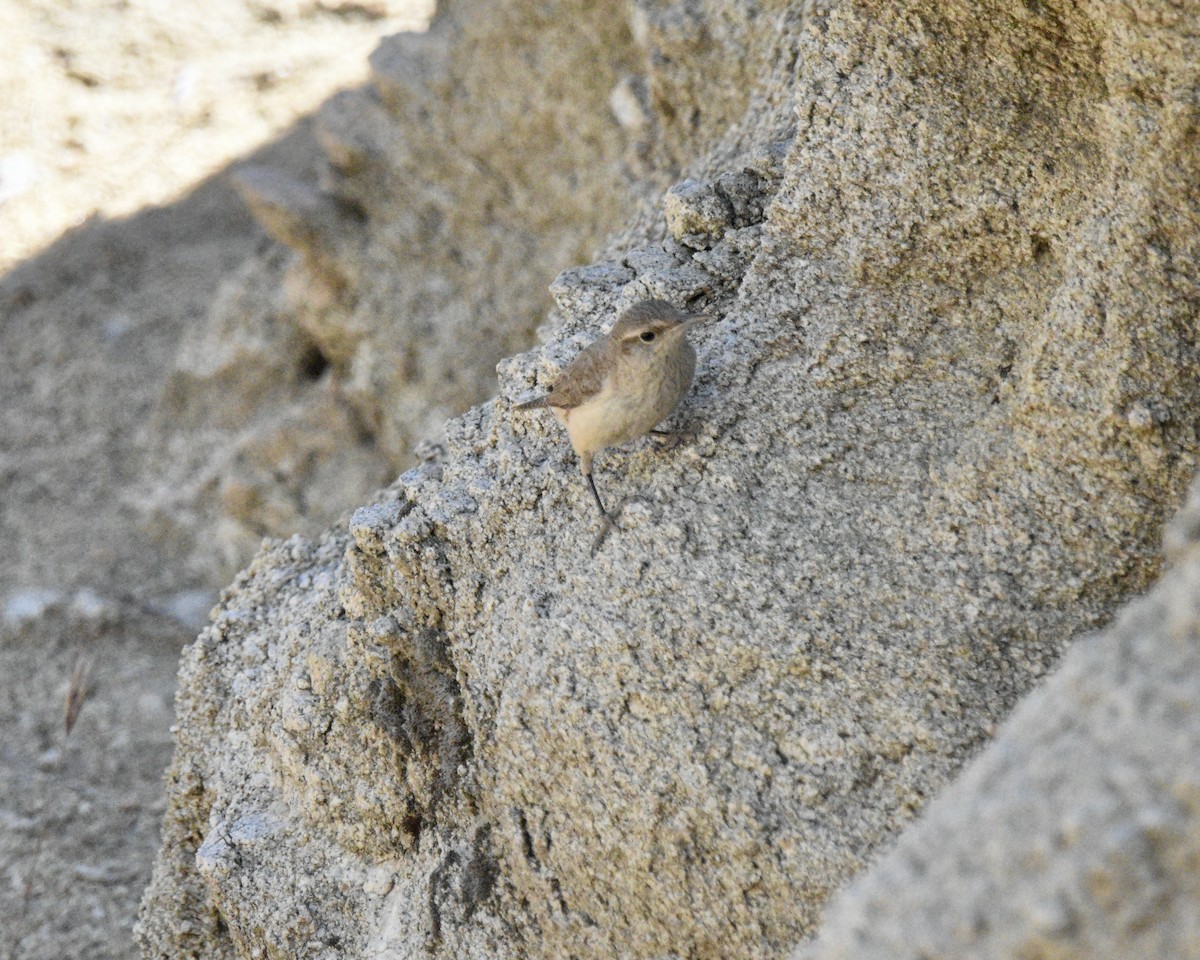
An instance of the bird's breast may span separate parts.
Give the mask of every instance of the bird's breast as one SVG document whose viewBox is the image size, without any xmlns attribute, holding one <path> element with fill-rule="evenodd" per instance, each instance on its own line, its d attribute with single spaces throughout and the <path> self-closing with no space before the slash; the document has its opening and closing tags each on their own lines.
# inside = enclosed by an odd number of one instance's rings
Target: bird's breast
<svg viewBox="0 0 1200 960">
<path fill-rule="evenodd" d="M 600 390 L 586 402 L 569 410 L 555 412 L 564 423 L 576 450 L 593 452 L 630 441 L 645 434 L 672 413 L 690 386 L 695 367 L 695 352 L 685 341 L 680 346 L 680 352 L 672 356 L 652 358 L 651 362 L 622 364 L 606 378 Z"/>
</svg>

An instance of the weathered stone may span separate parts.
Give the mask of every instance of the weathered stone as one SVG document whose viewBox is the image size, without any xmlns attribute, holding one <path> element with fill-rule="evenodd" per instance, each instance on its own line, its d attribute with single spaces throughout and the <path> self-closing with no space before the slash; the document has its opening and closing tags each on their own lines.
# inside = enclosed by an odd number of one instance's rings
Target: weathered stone
<svg viewBox="0 0 1200 960">
<path fill-rule="evenodd" d="M 834 900 L 817 942 L 794 954 L 798 960 L 903 960 L 929 956 L 1095 958 L 1200 957 L 1200 710 L 1197 703 L 1200 678 L 1200 485 L 1196 484 L 1189 507 L 1171 527 L 1179 546 L 1175 566 L 1146 598 L 1131 605 L 1103 634 L 1077 642 L 1053 677 L 1025 701 L 987 749 L 885 858 Z"/>
<path fill-rule="evenodd" d="M 1197 467 L 1200 343 L 1194 319 L 1200 275 L 1200 164 L 1192 100 L 1200 57 L 1175 8 L 993 1 L 893 7 L 853 3 L 786 12 L 715 3 L 638 5 L 629 38 L 652 62 L 646 86 L 663 157 L 686 150 L 697 191 L 725 198 L 720 217 L 694 203 L 703 232 L 668 236 L 657 203 L 645 203 L 595 267 L 559 275 L 552 343 L 502 364 L 501 396 L 448 423 L 444 450 L 327 536 L 270 545 L 226 596 L 220 615 L 188 654 L 164 851 L 142 912 L 146 956 L 337 948 L 345 956 L 779 957 L 814 930 L 825 899 L 907 826 L 1084 632 L 1158 577 L 1160 531 Z M 514 411 L 508 402 L 567 360 L 631 301 L 659 292 L 707 312 L 695 387 L 674 421 L 690 438 L 670 451 L 644 443 L 606 453 L 598 465 L 620 520 L 605 540 L 559 426 L 542 411 Z M 513 210 L 565 198 L 558 181 L 512 178 Z M 480 292 L 495 275 L 463 267 L 459 282 Z M 479 336 L 447 293 L 446 322 Z M 1050 910 L 1040 923 L 1053 934 L 1071 921 Z M 735 49 L 748 53 L 738 68 L 720 66 Z"/>
<path fill-rule="evenodd" d="M 733 225 L 734 211 L 731 203 L 711 186 L 689 179 L 674 186 L 667 192 L 664 203 L 664 214 L 669 231 L 676 241 L 700 248 L 720 238 L 724 231 Z"/>
</svg>

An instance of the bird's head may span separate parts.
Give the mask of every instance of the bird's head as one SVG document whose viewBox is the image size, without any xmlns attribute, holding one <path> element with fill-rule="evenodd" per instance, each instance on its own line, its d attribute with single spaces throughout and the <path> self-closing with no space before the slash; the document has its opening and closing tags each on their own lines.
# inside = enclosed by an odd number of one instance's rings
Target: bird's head
<svg viewBox="0 0 1200 960">
<path fill-rule="evenodd" d="M 676 344 L 690 326 L 708 318 L 703 314 L 686 313 L 665 300 L 650 299 L 638 302 L 625 311 L 611 330 L 609 336 L 625 350 L 648 351 L 658 351 Z"/>
</svg>

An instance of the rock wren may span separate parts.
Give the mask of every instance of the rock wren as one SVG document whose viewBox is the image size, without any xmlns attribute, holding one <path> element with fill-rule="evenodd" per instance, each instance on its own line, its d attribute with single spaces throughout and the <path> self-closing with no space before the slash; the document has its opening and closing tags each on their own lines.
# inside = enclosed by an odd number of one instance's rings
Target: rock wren
<svg viewBox="0 0 1200 960">
<path fill-rule="evenodd" d="M 516 405 L 515 409 L 530 409 L 545 404 L 565 426 L 584 475 L 605 521 L 612 520 L 600 497 L 593 478 L 593 458 L 600 450 L 644 436 L 673 412 L 691 385 L 697 356 L 685 336 L 689 327 L 707 316 L 682 312 L 666 301 L 653 299 L 636 302 L 620 317 L 610 332 L 589 345 L 568 365 L 548 395 Z"/>
</svg>

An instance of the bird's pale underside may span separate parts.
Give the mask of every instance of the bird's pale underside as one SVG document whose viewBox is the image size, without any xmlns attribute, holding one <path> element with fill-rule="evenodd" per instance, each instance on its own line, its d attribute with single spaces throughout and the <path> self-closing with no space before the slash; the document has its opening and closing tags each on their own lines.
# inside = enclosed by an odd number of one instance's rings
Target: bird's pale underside
<svg viewBox="0 0 1200 960">
<path fill-rule="evenodd" d="M 548 406 L 567 431 L 583 472 L 606 524 L 612 520 L 595 486 L 592 469 L 594 455 L 608 447 L 631 441 L 648 433 L 674 411 L 690 387 L 697 357 L 686 336 L 688 329 L 705 315 L 685 313 L 664 300 L 644 300 L 626 309 L 610 332 L 587 347 L 570 363 L 547 395 L 516 406 L 516 410 Z"/>
</svg>

